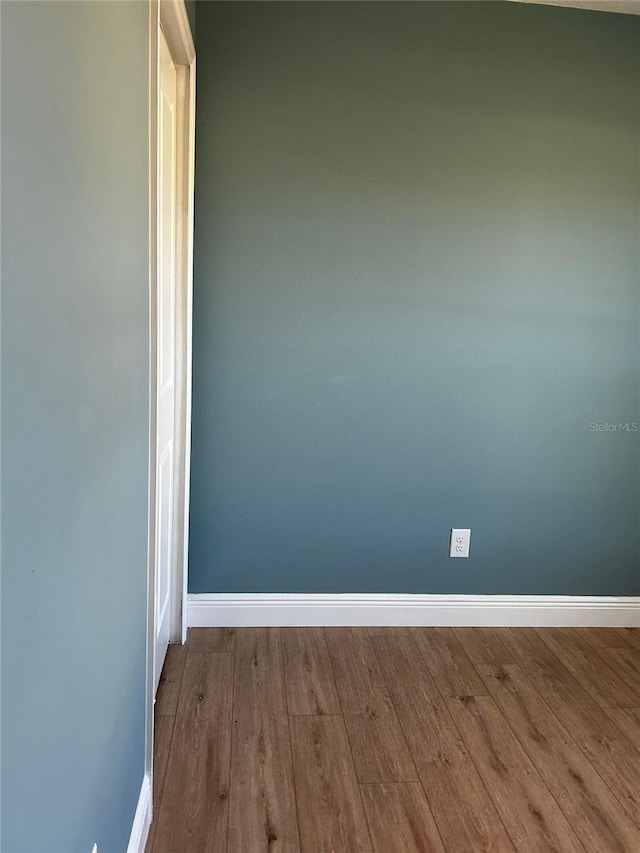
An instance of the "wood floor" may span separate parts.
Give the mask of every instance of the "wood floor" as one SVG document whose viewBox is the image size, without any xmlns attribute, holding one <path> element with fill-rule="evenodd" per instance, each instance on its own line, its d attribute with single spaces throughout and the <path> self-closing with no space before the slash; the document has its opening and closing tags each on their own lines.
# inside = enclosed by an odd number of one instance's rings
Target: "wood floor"
<svg viewBox="0 0 640 853">
<path fill-rule="evenodd" d="M 154 816 L 147 853 L 286 853 L 290 851 L 350 853 L 475 853 L 479 851 L 585 851 L 589 853 L 640 852 L 640 629 L 616 629 L 269 628 L 263 629 L 191 629 L 187 645 L 169 649 L 156 704 Z"/>
</svg>

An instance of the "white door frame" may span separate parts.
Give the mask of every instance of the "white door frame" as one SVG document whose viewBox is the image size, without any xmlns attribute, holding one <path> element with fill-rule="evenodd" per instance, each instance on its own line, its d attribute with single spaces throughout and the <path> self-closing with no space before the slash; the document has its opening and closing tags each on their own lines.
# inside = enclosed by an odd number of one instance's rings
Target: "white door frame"
<svg viewBox="0 0 640 853">
<path fill-rule="evenodd" d="M 146 674 L 146 718 L 145 773 L 153 783 L 153 731 L 155 692 L 154 677 L 156 537 L 156 486 L 157 324 L 158 188 L 159 31 L 161 27 L 177 71 L 177 137 L 176 310 L 175 468 L 174 483 L 173 566 L 171 592 L 171 643 L 182 643 L 186 641 L 187 621 L 187 583 L 191 414 L 191 384 L 194 186 L 195 145 L 195 49 L 184 0 L 150 0 L 149 55 L 149 294 L 150 387 L 148 563 Z"/>
</svg>

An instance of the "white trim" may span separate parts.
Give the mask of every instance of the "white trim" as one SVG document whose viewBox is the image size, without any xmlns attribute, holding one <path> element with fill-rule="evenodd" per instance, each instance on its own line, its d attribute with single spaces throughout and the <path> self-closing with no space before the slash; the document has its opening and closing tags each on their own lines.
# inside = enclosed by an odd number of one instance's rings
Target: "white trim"
<svg viewBox="0 0 640 853">
<path fill-rule="evenodd" d="M 156 447 L 156 421 L 157 307 L 156 303 L 157 271 L 157 186 L 158 178 L 157 167 L 159 76 L 159 32 L 161 27 L 176 69 L 177 79 L 178 192 L 177 209 L 183 213 L 178 221 L 176 263 L 176 320 L 179 331 L 176 340 L 176 376 L 177 380 L 175 442 L 176 457 L 174 498 L 175 503 L 173 540 L 174 544 L 171 598 L 170 642 L 183 643 L 186 638 L 187 619 L 186 610 L 191 416 L 191 378 L 193 226 L 193 202 L 195 150 L 195 49 L 184 0 L 150 0 L 149 5 L 149 349 L 149 466 L 147 639 L 146 658 L 145 777 L 148 781 L 150 799 L 153 782 L 153 749 L 155 682 L 154 675 L 155 633 Z"/>
<path fill-rule="evenodd" d="M 176 390 L 176 458 L 178 462 L 175 481 L 174 546 L 174 569 L 171 628 L 171 643 L 184 643 L 186 639 L 187 619 L 185 602 L 187 595 L 191 436 L 192 334 L 195 152 L 195 51 L 183 0 L 161 0 L 160 13 L 162 26 L 176 66 L 178 94 L 177 124 L 178 144 L 177 207 L 185 213 L 177 219 L 176 348 L 176 373 L 179 378 Z"/>
<path fill-rule="evenodd" d="M 127 849 L 127 853 L 144 853 L 149 833 L 151 822 L 151 788 L 150 777 L 145 774 L 142 783 L 140 793 Z"/>
<path fill-rule="evenodd" d="M 176 223 L 176 339 L 175 455 L 176 461 L 174 480 L 173 574 L 172 581 L 170 642 L 183 643 L 186 639 L 186 608 L 182 606 L 187 594 L 187 574 L 191 414 L 193 247 L 195 161 L 195 72 L 196 54 L 184 0 L 159 0 L 159 23 L 176 69 L 177 81 L 177 210 L 181 212 Z"/>
<path fill-rule="evenodd" d="M 197 594 L 188 596 L 188 623 L 190 627 L 333 626 L 505 626 L 519 627 L 584 626 L 640 627 L 640 597 L 501 595 L 353 594 Z"/>
<path fill-rule="evenodd" d="M 195 59 L 195 47 L 184 0 L 160 0 L 160 19 L 165 37 L 169 46 L 174 64 L 182 66 L 190 67 Z"/>
</svg>

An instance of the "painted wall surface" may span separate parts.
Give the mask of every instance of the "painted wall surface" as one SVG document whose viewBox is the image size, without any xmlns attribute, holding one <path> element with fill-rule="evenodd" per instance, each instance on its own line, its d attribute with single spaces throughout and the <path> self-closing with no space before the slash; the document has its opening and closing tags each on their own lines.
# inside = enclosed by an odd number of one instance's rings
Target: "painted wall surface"
<svg viewBox="0 0 640 853">
<path fill-rule="evenodd" d="M 640 20 L 630 16 L 504 3 L 274 3 L 201 3 L 198 8 L 198 90 L 193 431 L 190 575 L 191 592 L 229 591 L 601 594 L 640 594 L 640 440 L 638 303 Z M 449 528 L 472 527 L 470 560 L 448 560 Z M 629 423 L 629 430 L 598 429 L 605 424 Z"/>
<path fill-rule="evenodd" d="M 122 853 L 126 848 L 144 772 L 148 410 L 148 7 L 145 2 L 2 3 L 2 836 L 1 849 L 10 853 L 88 853 L 96 841 L 101 853 Z"/>
<path fill-rule="evenodd" d="M 185 4 L 188 16 L 192 34 L 193 34 L 195 38 L 196 27 L 196 9 L 197 5 L 196 0 L 185 0 Z"/>
</svg>

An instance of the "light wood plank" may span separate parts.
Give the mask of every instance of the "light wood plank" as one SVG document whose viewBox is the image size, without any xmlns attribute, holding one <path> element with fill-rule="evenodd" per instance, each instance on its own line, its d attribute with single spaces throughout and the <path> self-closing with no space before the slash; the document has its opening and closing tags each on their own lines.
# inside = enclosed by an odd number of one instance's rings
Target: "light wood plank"
<svg viewBox="0 0 640 853">
<path fill-rule="evenodd" d="M 325 629 L 337 686 L 359 782 L 394 782 L 417 781 L 417 775 L 390 697 L 380 671 L 371 641 L 365 629 L 349 628 Z"/>
<path fill-rule="evenodd" d="M 175 716 L 177 710 L 187 651 L 186 645 L 171 644 L 168 648 L 159 682 L 154 710 L 155 717 L 166 715 Z"/>
<path fill-rule="evenodd" d="M 616 724 L 622 733 L 640 750 L 640 708 L 626 708 L 624 709 L 607 709 L 606 713 Z"/>
<path fill-rule="evenodd" d="M 584 851 L 570 825 L 491 697 L 484 696 L 447 697 L 447 704 L 486 785 L 517 850 L 536 851 L 561 850 L 565 853 Z"/>
<path fill-rule="evenodd" d="M 361 786 L 361 790 L 375 853 L 444 853 L 445 848 L 442 843 L 429 806 L 420 783 L 370 784 Z"/>
<path fill-rule="evenodd" d="M 640 850 L 640 831 L 625 811 L 579 748 L 517 665 L 494 666 L 480 665 L 478 669 L 498 706 L 586 849 L 595 853 L 608 853 Z"/>
<path fill-rule="evenodd" d="M 402 730 L 396 717 L 389 714 L 379 718 L 372 709 L 371 713 L 344 717 L 359 781 L 368 783 L 386 781 L 400 782 L 407 781 L 417 781 L 418 776 L 404 737 Z"/>
<path fill-rule="evenodd" d="M 377 657 L 398 714 L 444 846 L 451 853 L 471 851 L 513 851 L 513 846 L 472 759 L 455 725 L 431 674 L 411 637 L 376 637 L 373 641 Z"/>
<path fill-rule="evenodd" d="M 189 628 L 188 633 L 187 652 L 207 652 L 216 653 L 233 652 L 235 645 L 235 634 L 236 632 L 234 628 Z"/>
<path fill-rule="evenodd" d="M 434 823 L 447 853 L 515 850 L 573 850 L 577 844 L 593 853 L 640 850 L 640 699 L 633 707 L 605 708 L 594 699 L 624 701 L 639 692 L 640 633 L 632 629 L 552 629 L 546 642 L 544 629 L 370 629 L 326 630 L 245 629 L 192 632 L 187 648 L 171 647 L 160 690 L 155 742 L 154 820 L 146 850 L 161 853 L 226 850 L 230 853 L 323 850 L 347 853 L 369 843 L 363 829 L 374 832 L 371 846 L 378 852 L 439 849 Z M 561 836 L 557 814 L 533 798 L 546 791 L 578 836 Z M 303 811 L 304 837 L 299 837 L 296 792 Z M 191 716 L 180 737 L 174 717 Z M 296 774 L 294 778 L 290 733 L 296 741 Z M 450 713 L 453 704 L 464 735 L 464 741 Z M 230 713 L 230 692 L 235 692 L 235 713 Z M 434 679 L 434 673 L 443 691 L 452 693 L 445 701 Z M 235 649 L 235 652 L 200 652 L 204 649 Z M 490 795 L 500 801 L 500 815 Z"/>
<path fill-rule="evenodd" d="M 209 853 L 226 851 L 228 811 L 232 665 L 231 655 L 193 653 L 187 656 L 161 804 L 158 815 L 153 848 L 154 853 L 175 853 L 181 851 Z"/>
<path fill-rule="evenodd" d="M 236 636 L 233 721 L 228 853 L 292 853 L 300 850 L 295 800 L 293 772 L 283 675 L 283 666 L 279 630 L 272 628 L 238 629 Z"/>
<path fill-rule="evenodd" d="M 574 633 L 594 648 L 626 648 L 633 647 L 633 641 L 630 637 L 626 636 L 623 629 L 612 627 L 597 627 L 593 628 L 577 628 L 571 629 Z"/>
<path fill-rule="evenodd" d="M 624 627 L 617 629 L 618 631 L 628 644 L 636 648 L 640 648 L 640 628 L 628 628 Z"/>
<path fill-rule="evenodd" d="M 539 631 L 540 637 L 601 707 L 632 707 L 640 705 L 640 693 L 631 687 L 612 669 L 605 665 L 601 657 L 593 652 L 592 646 L 579 634 L 572 629 L 556 628 L 549 628 Z"/>
<path fill-rule="evenodd" d="M 464 627 L 452 629 L 454 634 L 469 659 L 475 664 L 510 664 L 514 662 L 512 655 L 503 641 L 501 632 L 505 629 L 493 628 Z"/>
<path fill-rule="evenodd" d="M 145 847 L 145 853 L 152 853 L 155 840 L 155 833 L 157 825 L 157 812 L 155 812 L 153 816 L 152 822 L 149 831 L 149 833 Z"/>
<path fill-rule="evenodd" d="M 640 649 L 632 648 L 607 649 L 601 648 L 597 650 L 597 654 L 604 662 L 606 667 L 615 672 L 638 696 L 638 701 L 630 705 L 620 705 L 617 707 L 640 707 Z"/>
<path fill-rule="evenodd" d="M 512 655 L 516 664 L 520 664 L 526 672 L 526 662 L 535 661 L 541 664 L 548 664 L 559 672 L 563 672 L 571 681 L 576 681 L 573 677 L 543 640 L 536 628 L 506 628 L 503 637 L 503 641 Z"/>
<path fill-rule="evenodd" d="M 368 635 L 366 628 L 326 628 L 325 632 L 334 670 L 339 695 L 343 711 L 346 716 L 365 714 L 371 709 L 380 716 L 394 713 L 393 705 L 380 671 L 371 640 Z"/>
<path fill-rule="evenodd" d="M 285 628 L 281 630 L 284 664 L 284 671 L 288 713 L 292 715 L 335 715 L 341 712 L 332 666 L 323 629 L 319 628 Z"/>
<path fill-rule="evenodd" d="M 443 696 L 474 695 L 486 694 L 487 690 L 452 629 L 446 628 L 416 628 L 412 630 L 412 635 Z"/>
<path fill-rule="evenodd" d="M 174 728 L 175 717 L 163 715 L 155 718 L 154 725 L 154 754 L 153 777 L 153 801 L 154 809 L 159 807 L 164 786 Z"/>
<path fill-rule="evenodd" d="M 640 754 L 607 715 L 556 657 L 534 629 L 513 629 L 508 636 L 509 648 L 533 685 L 633 819 L 640 827 Z"/>
<path fill-rule="evenodd" d="M 302 853 L 320 853 L 334 851 L 347 851 L 355 853 L 371 853 L 372 848 L 348 741 L 342 718 L 335 716 L 292 716 L 290 724 Z"/>
<path fill-rule="evenodd" d="M 264 709 L 273 718 L 287 715 L 285 693 L 280 629 L 276 628 L 237 629 L 236 638 L 234 684 L 234 720 L 242 715 L 253 716 L 252 704 Z"/>
</svg>

